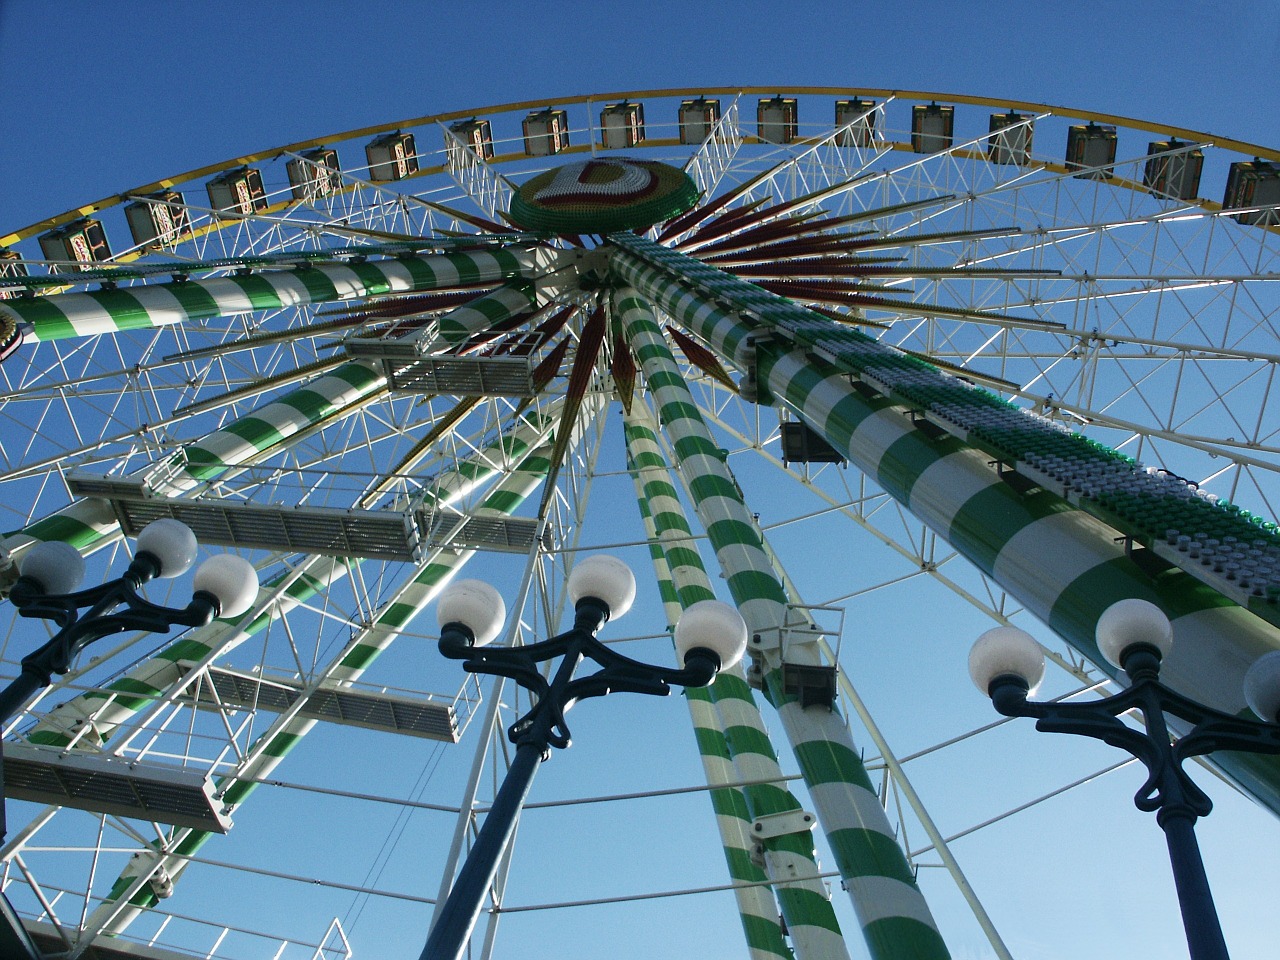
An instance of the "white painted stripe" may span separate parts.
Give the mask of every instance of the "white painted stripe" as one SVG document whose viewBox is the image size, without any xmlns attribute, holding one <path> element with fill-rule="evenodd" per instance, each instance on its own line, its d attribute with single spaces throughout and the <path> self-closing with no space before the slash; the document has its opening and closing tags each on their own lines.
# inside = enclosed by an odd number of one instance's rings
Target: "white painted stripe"
<svg viewBox="0 0 1280 960">
<path fill-rule="evenodd" d="M 415 286 L 409 273 L 397 260 L 385 260 L 369 261 L 367 265 L 377 270 L 383 276 L 391 293 L 400 293 L 412 290 Z"/>
<path fill-rule="evenodd" d="M 1098 521 L 1078 510 L 1057 513 L 1030 523 L 1007 541 L 993 564 L 993 577 L 1020 600 L 1032 614 L 1047 622 L 1053 605 L 1073 581 L 1095 567 L 1124 555 L 1122 548 L 1111 540 L 1115 533 Z"/>
<path fill-rule="evenodd" d="M 345 265 L 327 265 L 320 269 L 334 286 L 339 300 L 344 300 L 362 297 L 366 294 L 366 285 L 355 272 Z"/>
<path fill-rule="evenodd" d="M 969 499 L 1002 482 L 977 454 L 969 450 L 959 450 L 939 459 L 920 474 L 910 493 L 908 508 L 919 520 L 944 536 L 948 533 L 954 517 Z"/>
<path fill-rule="evenodd" d="M 815 785 L 809 790 L 814 804 L 826 811 L 822 821 L 824 829 L 829 832 L 850 829 L 873 832 L 896 840 L 895 832 L 876 794 L 854 783 L 830 782 Z"/>
<path fill-rule="evenodd" d="M 206 280 L 194 281 L 212 297 L 217 304 L 219 312 L 222 316 L 251 312 L 255 309 L 249 296 L 234 282 L 225 278 L 214 278 Z"/>
<path fill-rule="evenodd" d="M 127 290 L 146 310 L 153 326 L 162 326 L 187 322 L 190 315 L 166 285 L 128 287 Z"/>
<path fill-rule="evenodd" d="M 1183 692 L 1218 710 L 1234 714 L 1244 709 L 1243 682 L 1245 673 L 1260 656 L 1280 648 L 1277 632 L 1258 617 L 1235 605 L 1203 610 L 1173 619 L 1174 644 L 1169 656 L 1163 661 L 1160 679 L 1172 688 Z M 1230 637 L 1231 643 L 1225 643 L 1223 637 Z"/>
<path fill-rule="evenodd" d="M 848 451 L 851 458 L 860 463 L 867 464 L 866 472 L 874 474 L 877 469 L 884 454 L 893 443 L 914 431 L 896 411 L 882 410 L 865 417 L 855 430 L 850 439 Z"/>
<path fill-rule="evenodd" d="M 305 286 L 294 274 L 281 271 L 265 271 L 257 275 L 272 286 L 284 307 L 312 303 L 312 297 Z"/>
<path fill-rule="evenodd" d="M 922 896 L 917 888 L 892 878 L 875 876 L 847 878 L 844 882 L 855 902 L 855 910 L 864 926 L 876 921 L 900 917 L 915 920 L 936 931 L 936 925 Z"/>
</svg>

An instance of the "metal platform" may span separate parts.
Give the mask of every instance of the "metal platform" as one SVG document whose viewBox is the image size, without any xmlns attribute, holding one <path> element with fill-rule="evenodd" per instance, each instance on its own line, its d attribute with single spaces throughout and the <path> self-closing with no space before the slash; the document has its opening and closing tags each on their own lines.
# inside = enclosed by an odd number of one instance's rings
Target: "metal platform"
<svg viewBox="0 0 1280 960">
<path fill-rule="evenodd" d="M 538 520 L 495 516 L 476 516 L 448 513 L 423 513 L 419 515 L 426 543 L 430 546 L 449 546 L 462 549 L 474 549 L 501 552 L 527 553 L 537 540 Z"/>
<path fill-rule="evenodd" d="M 345 342 L 343 348 L 347 354 L 354 357 L 374 359 L 413 359 L 421 356 L 420 345 L 429 341 L 417 336 L 394 339 L 352 339 Z"/>
<path fill-rule="evenodd" d="M 77 471 L 72 471 L 67 476 L 68 489 L 74 497 L 99 497 L 113 501 L 121 498 L 140 499 L 149 495 L 149 491 L 143 475 L 139 474 L 123 477 L 104 476 Z"/>
<path fill-rule="evenodd" d="M 348 725 L 453 743 L 458 739 L 456 718 L 451 704 L 441 700 L 431 700 L 345 688 L 328 687 L 313 691 L 308 697 L 299 682 L 279 679 L 267 679 L 251 674 L 211 666 L 206 673 L 207 681 L 196 682 L 188 689 L 195 695 L 197 704 L 203 707 L 255 708 L 284 713 L 305 697 L 298 711 L 301 716 Z M 195 664 L 183 663 L 190 670 Z"/>
<path fill-rule="evenodd" d="M 134 536 L 153 520 L 172 517 L 188 525 L 202 544 L 409 562 L 420 560 L 426 547 L 445 547 L 521 553 L 531 550 L 537 538 L 538 523 L 535 519 L 475 515 L 422 509 L 398 511 L 264 505 L 232 500 L 172 498 L 150 494 L 139 481 L 75 473 L 67 479 L 73 495 L 105 497 L 110 502 L 126 536 Z"/>
<path fill-rule="evenodd" d="M 337 508 L 285 507 L 219 500 L 190 500 L 153 497 L 140 500 L 117 499 L 112 502 L 126 536 L 133 536 L 154 519 L 172 517 L 190 526 L 200 543 L 251 548 L 259 548 L 346 557 L 409 561 L 421 557 L 416 527 L 409 513 L 393 511 L 367 511 Z"/>
<path fill-rule="evenodd" d="M 222 811 L 222 804 L 213 798 L 214 784 L 202 773 L 102 754 L 69 753 L 18 743 L 4 743 L 4 781 L 7 795 L 12 798 L 146 820 L 226 834 L 232 823 Z"/>
<path fill-rule="evenodd" d="M 533 378 L 533 365 L 529 357 L 479 357 L 426 356 L 408 361 L 388 358 L 383 361 L 389 387 L 394 391 L 435 395 L 468 396 L 495 396 L 529 398 L 538 395 Z"/>
</svg>

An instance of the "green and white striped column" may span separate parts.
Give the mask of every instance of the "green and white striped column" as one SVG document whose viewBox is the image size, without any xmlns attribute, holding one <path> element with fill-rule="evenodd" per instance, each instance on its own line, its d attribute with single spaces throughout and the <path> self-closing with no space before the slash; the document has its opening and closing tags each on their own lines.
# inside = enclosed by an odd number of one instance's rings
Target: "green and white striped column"
<svg viewBox="0 0 1280 960">
<path fill-rule="evenodd" d="M 934 438 L 917 429 L 908 408 L 886 397 L 866 398 L 850 385 L 848 372 L 804 349 L 776 343 L 760 343 L 754 347 L 761 388 L 789 408 L 921 520 L 1103 671 L 1116 674 L 1095 647 L 1094 630 L 1101 613 L 1119 598 L 1138 597 L 1160 605 L 1173 622 L 1175 644 L 1162 669 L 1162 680 L 1187 695 L 1229 713 L 1244 713 L 1243 674 L 1259 656 L 1280 648 L 1280 630 L 1180 568 L 1153 573 L 1139 566 L 1116 540 L 1116 530 L 1044 487 L 1022 493 L 1003 481 L 990 464 L 991 456 L 956 435 Z M 745 364 L 749 335 L 760 326 L 712 303 L 685 282 L 621 250 L 614 255 L 614 269 L 718 353 Z M 1280 814 L 1280 759 L 1224 752 L 1212 759 L 1260 802 Z"/>
<path fill-rule="evenodd" d="M 750 781 L 750 787 L 713 789 L 711 795 L 731 877 L 741 884 L 772 880 L 776 903 L 767 886 L 737 887 L 739 907 L 751 957 L 788 956 L 782 930 L 775 918 L 780 909 L 797 959 L 848 957 L 847 950 L 819 871 L 808 825 L 781 835 L 758 839 L 752 825 L 785 816 L 799 822 L 805 814 L 786 786 L 767 732 L 739 664 L 721 672 L 712 686 L 685 690 L 708 785 Z M 638 400 L 624 422 L 628 461 L 670 627 L 687 605 L 715 597 L 659 445 L 653 414 Z M 757 866 L 753 852 L 759 846 L 765 871 Z"/>
<path fill-rule="evenodd" d="M 794 750 L 872 955 L 879 960 L 932 960 L 949 956 L 928 908 L 840 715 L 822 706 L 805 710 L 782 691 L 780 655 L 766 656 L 765 681 Z M 753 634 L 778 637 L 787 621 L 787 597 L 735 481 L 704 424 L 646 300 L 633 288 L 614 290 L 614 310 L 641 365 L 677 459 L 677 469 L 712 544 L 734 600 Z"/>
<path fill-rule="evenodd" d="M 41 341 L 91 336 L 141 328 L 152 328 L 250 312 L 419 291 L 519 278 L 533 279 L 549 271 L 560 253 L 542 246 L 525 248 L 509 247 L 445 254 L 419 255 L 336 264 L 319 264 L 296 270 L 266 270 L 246 275 L 150 284 L 81 293 L 68 293 L 0 301 L 0 314 L 11 316 L 30 339 Z"/>
<path fill-rule="evenodd" d="M 381 607 L 372 624 L 358 632 L 324 671 L 323 682 L 346 685 L 358 680 L 375 659 L 432 600 L 476 552 L 472 550 L 436 550 L 417 567 L 413 576 Z M 214 834 L 186 828 L 177 831 L 170 844 L 172 856 L 153 848 L 132 859 L 102 903 L 88 918 L 85 927 L 117 934 L 158 899 L 145 884 L 133 894 L 122 908 L 119 902 L 140 878 L 162 870 L 176 882 L 189 861 Z M 261 780 L 269 776 L 289 752 L 319 721 L 288 714 L 281 716 L 250 750 L 248 759 L 234 775 L 221 783 L 218 798 L 231 810 L 244 802 Z M 474 512 L 480 516 L 509 516 L 544 480 L 549 464 L 550 447 L 542 446 L 533 451 L 488 494 Z"/>
</svg>

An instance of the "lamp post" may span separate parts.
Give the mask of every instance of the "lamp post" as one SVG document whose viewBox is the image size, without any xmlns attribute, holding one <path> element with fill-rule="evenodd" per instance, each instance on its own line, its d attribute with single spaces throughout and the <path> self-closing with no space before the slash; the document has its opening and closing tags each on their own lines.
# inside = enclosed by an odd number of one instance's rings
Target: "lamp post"
<svg viewBox="0 0 1280 960">
<path fill-rule="evenodd" d="M 999 627 L 982 634 L 969 654 L 970 675 L 979 689 L 990 696 L 997 711 L 1009 717 L 1035 717 L 1037 730 L 1089 736 L 1125 750 L 1144 763 L 1149 775 L 1133 799 L 1139 810 L 1155 812 L 1166 839 L 1191 960 L 1228 960 L 1228 953 L 1194 831 L 1195 820 L 1210 813 L 1213 803 L 1181 767 L 1186 759 L 1223 749 L 1268 754 L 1280 754 L 1280 652 L 1269 653 L 1253 664 L 1245 678 L 1245 698 L 1257 715 L 1273 722 L 1259 723 L 1214 710 L 1170 689 L 1159 681 L 1160 664 L 1173 643 L 1171 624 L 1157 606 L 1137 598 L 1116 602 L 1105 611 L 1095 627 L 1098 646 L 1105 658 L 1128 674 L 1131 686 L 1114 696 L 1087 703 L 1044 703 L 1027 699 L 1044 675 L 1044 655 L 1038 643 L 1026 633 L 1013 627 Z M 1191 727 L 1185 735 L 1172 740 L 1165 715 L 1176 717 Z M 1134 709 L 1143 715 L 1143 730 L 1126 725 L 1118 717 Z"/>
<path fill-rule="evenodd" d="M 257 594 L 258 584 L 255 570 L 245 559 L 225 553 L 208 558 L 194 573 L 194 597 L 185 608 L 171 608 L 148 602 L 138 592 L 141 585 L 156 577 L 170 578 L 182 575 L 194 564 L 198 541 L 186 525 L 170 518 L 150 522 L 138 535 L 135 555 L 124 575 L 99 586 L 77 590 L 85 571 L 84 560 L 74 547 L 56 540 L 34 545 L 21 559 L 18 578 L 8 596 L 22 617 L 50 620 L 60 628 L 49 641 L 22 659 L 20 675 L 0 692 L 0 725 L 17 713 L 35 692 L 50 684 L 54 675 L 66 674 L 79 651 L 102 637 L 127 631 L 168 632 L 173 625 L 192 627 L 206 624 L 216 617 L 233 617 L 248 611 Z M 5 835 L 3 774 L 0 764 L 0 841 Z"/>
<path fill-rule="evenodd" d="M 689 606 L 675 627 L 675 644 L 684 669 L 651 665 L 628 658 L 604 646 L 595 635 L 604 622 L 619 617 L 629 609 L 635 597 L 635 579 L 624 563 L 610 556 L 596 555 L 579 562 L 568 579 L 568 593 L 575 606 L 573 628 L 544 641 L 521 647 L 487 648 L 498 634 L 505 618 L 505 605 L 494 587 L 477 580 L 458 581 L 441 592 L 437 612 L 442 629 L 438 648 L 445 657 L 462 661 L 467 672 L 493 674 L 514 680 L 537 698 L 532 707 L 508 728 L 508 737 L 516 747 L 515 755 L 476 840 L 430 932 L 419 960 L 457 960 L 463 954 L 540 762 L 549 758 L 551 747 L 568 748 L 571 738 L 564 714 L 578 701 L 619 691 L 668 696 L 671 684 L 692 687 L 708 685 L 722 668 L 736 664 L 747 647 L 747 627 L 734 607 L 710 599 Z M 574 678 L 574 672 L 585 658 L 601 667 L 595 674 Z M 537 665 L 561 657 L 549 680 Z"/>
</svg>

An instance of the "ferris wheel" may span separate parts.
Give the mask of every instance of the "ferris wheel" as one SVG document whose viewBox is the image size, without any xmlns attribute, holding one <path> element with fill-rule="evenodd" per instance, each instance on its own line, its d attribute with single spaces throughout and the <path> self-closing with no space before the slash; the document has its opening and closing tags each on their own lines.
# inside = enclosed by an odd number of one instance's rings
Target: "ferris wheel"
<svg viewBox="0 0 1280 960">
<path fill-rule="evenodd" d="M 465 674 L 435 653 L 433 600 L 456 575 L 497 584 L 511 613 L 502 643 L 530 643 L 561 629 L 567 573 L 589 552 L 621 556 L 641 581 L 638 607 L 601 636 L 632 657 L 670 661 L 670 627 L 688 604 L 711 595 L 736 604 L 752 631 L 749 661 L 685 701 L 584 707 L 579 744 L 550 767 L 497 879 L 472 955 L 533 957 L 538 939 L 594 927 L 583 956 L 660 923 L 715 944 L 716 955 L 946 958 L 962 940 L 1007 958 L 1017 911 L 993 902 L 965 866 L 1002 841 L 998 830 L 1101 772 L 1092 754 L 1058 765 L 1059 743 L 998 739 L 965 677 L 964 653 L 983 625 L 1014 622 L 1035 633 L 1056 665 L 1055 694 L 1090 697 L 1115 678 L 1092 640 L 1097 617 L 1114 600 L 1137 595 L 1164 607 L 1176 629 L 1167 682 L 1223 711 L 1243 712 L 1243 671 L 1280 642 L 1280 151 L 1151 123 L 1031 103 L 906 90 L 646 90 L 463 110 L 295 143 L 144 185 L 0 237 L 0 589 L 7 591 L 32 544 L 67 541 L 106 579 L 150 520 L 180 518 L 205 545 L 238 552 L 256 566 L 262 588 L 250 613 L 173 636 L 135 634 L 87 653 L 3 731 L 10 834 L 0 852 L 5 893 L 42 949 L 71 957 L 415 957 L 507 761 L 504 730 L 527 706 L 522 693 Z M 1233 789 L 1280 814 L 1280 766 L 1226 756 L 1215 769 Z M 5 674 L 12 675 L 40 629 L 0 603 Z"/>
</svg>

